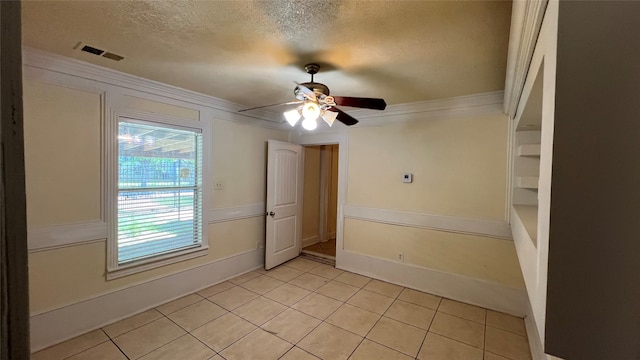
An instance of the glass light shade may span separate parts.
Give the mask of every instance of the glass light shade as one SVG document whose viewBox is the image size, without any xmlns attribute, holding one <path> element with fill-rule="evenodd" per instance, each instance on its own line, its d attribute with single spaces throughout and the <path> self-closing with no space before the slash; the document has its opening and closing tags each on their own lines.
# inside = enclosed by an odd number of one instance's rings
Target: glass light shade
<svg viewBox="0 0 640 360">
<path fill-rule="evenodd" d="M 317 128 L 317 122 L 315 118 L 305 118 L 302 122 L 302 127 L 307 130 L 313 130 Z"/>
<path fill-rule="evenodd" d="M 308 101 L 306 102 L 305 102 L 302 108 L 302 115 L 305 119 L 309 119 L 316 120 L 320 114 L 320 109 L 317 103 L 309 101 Z"/>
<path fill-rule="evenodd" d="M 322 115 L 322 119 L 331 127 L 338 115 L 338 114 L 339 113 L 330 111 L 326 110 L 328 111 L 324 111 Z"/>
<path fill-rule="evenodd" d="M 300 118 L 300 114 L 298 110 L 296 109 L 292 109 L 294 110 L 290 110 L 283 113 L 284 116 L 287 121 L 292 127 L 296 125 Z"/>
</svg>

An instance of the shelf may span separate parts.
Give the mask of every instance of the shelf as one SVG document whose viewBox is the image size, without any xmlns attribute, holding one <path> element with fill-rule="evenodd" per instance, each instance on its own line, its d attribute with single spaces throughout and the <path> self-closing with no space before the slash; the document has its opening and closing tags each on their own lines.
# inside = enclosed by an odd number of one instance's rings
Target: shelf
<svg viewBox="0 0 640 360">
<path fill-rule="evenodd" d="M 518 145 L 517 155 L 523 157 L 530 157 L 539 158 L 540 156 L 540 148 L 541 150 L 540 144 L 523 144 L 519 146 Z"/>
<path fill-rule="evenodd" d="M 522 95 L 521 103 L 523 106 L 519 108 L 516 117 L 516 131 L 523 131 L 540 130 L 541 126 L 543 95 L 543 83 L 544 65 L 541 65 L 532 84 L 529 80 L 525 85 Z"/>
<path fill-rule="evenodd" d="M 513 208 L 523 225 L 529 236 L 534 245 L 537 246 L 537 227 L 538 207 L 534 205 L 513 205 Z"/>
<path fill-rule="evenodd" d="M 516 177 L 515 180 L 515 187 L 520 188 L 533 190 L 537 190 L 538 188 L 538 183 L 539 179 L 538 177 L 530 176 L 524 176 L 520 177 Z"/>
</svg>

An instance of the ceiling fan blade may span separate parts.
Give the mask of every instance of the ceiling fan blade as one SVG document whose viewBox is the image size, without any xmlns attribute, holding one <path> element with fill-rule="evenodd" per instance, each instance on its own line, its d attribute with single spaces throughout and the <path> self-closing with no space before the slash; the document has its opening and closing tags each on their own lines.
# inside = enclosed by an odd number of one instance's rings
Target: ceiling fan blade
<svg viewBox="0 0 640 360">
<path fill-rule="evenodd" d="M 337 105 L 344 106 L 363 108 L 379 110 L 384 110 L 387 104 L 384 99 L 378 98 L 347 97 L 334 96 L 334 100 Z"/>
<path fill-rule="evenodd" d="M 311 100 L 314 101 L 318 101 L 314 92 L 308 88 L 294 81 L 294 82 L 297 86 L 302 92 L 305 95 Z"/>
<path fill-rule="evenodd" d="M 303 102 L 301 101 L 297 101 L 293 102 L 279 103 L 261 106 L 245 109 L 238 110 L 238 112 L 243 112 L 257 109 L 269 107 L 273 106 L 284 105 L 300 104 Z"/>
<path fill-rule="evenodd" d="M 332 107 L 331 110 L 337 112 L 338 114 L 336 119 L 344 124 L 348 126 L 356 125 L 359 121 L 336 107 Z"/>
</svg>

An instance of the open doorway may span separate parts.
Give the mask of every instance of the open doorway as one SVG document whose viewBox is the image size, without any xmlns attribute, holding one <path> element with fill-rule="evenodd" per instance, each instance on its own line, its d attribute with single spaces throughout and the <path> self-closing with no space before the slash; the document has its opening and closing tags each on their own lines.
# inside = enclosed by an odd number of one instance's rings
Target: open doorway
<svg viewBox="0 0 640 360">
<path fill-rule="evenodd" d="M 305 146 L 304 173 L 304 183 L 302 241 L 302 253 L 309 255 L 335 261 L 336 251 L 336 239 L 338 184 L 338 170 L 339 148 L 338 143 L 328 145 L 321 145 Z"/>
</svg>

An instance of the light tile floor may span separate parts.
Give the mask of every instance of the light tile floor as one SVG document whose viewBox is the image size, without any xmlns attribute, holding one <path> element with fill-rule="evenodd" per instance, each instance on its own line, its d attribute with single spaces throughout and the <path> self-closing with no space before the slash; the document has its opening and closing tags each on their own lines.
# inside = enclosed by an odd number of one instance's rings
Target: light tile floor
<svg viewBox="0 0 640 360">
<path fill-rule="evenodd" d="M 303 258 L 297 258 L 270 271 L 259 270 L 250 272 L 54 346 L 32 355 L 32 360 L 51 359 L 89 359 L 93 360 L 152 359 L 255 360 L 264 359 L 302 360 L 311 359 L 338 360 L 347 359 L 493 360 L 525 360 L 530 358 L 524 323 L 522 319 L 347 272 Z"/>
</svg>

